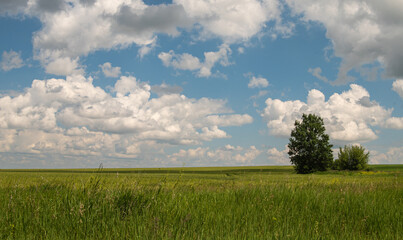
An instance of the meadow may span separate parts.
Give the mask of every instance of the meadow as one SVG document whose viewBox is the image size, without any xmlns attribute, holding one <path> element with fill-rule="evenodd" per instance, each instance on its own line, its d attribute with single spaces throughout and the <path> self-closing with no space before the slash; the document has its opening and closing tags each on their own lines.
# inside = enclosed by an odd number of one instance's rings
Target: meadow
<svg viewBox="0 0 403 240">
<path fill-rule="evenodd" d="M 52 170 L 0 170 L 0 239 L 403 239 L 403 165 L 372 165 L 370 171 L 333 171 L 305 175 L 295 174 L 292 168 L 275 166 L 265 167 L 192 168 L 150 169 L 74 169 Z"/>
</svg>

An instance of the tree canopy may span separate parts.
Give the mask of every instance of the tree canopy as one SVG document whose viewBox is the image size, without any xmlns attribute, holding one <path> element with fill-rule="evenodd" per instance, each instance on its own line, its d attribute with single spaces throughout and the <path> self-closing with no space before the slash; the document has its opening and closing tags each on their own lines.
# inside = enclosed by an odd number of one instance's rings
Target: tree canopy
<svg viewBox="0 0 403 240">
<path fill-rule="evenodd" d="M 289 150 L 288 152 L 291 162 L 294 166 L 297 173 L 311 173 L 317 171 L 324 171 L 331 167 L 333 161 L 332 146 L 329 142 L 329 137 L 325 132 L 325 126 L 322 118 L 313 114 L 308 114 L 310 115 L 303 114 L 302 121 L 295 120 L 295 127 L 292 131 L 288 146 Z"/>
</svg>

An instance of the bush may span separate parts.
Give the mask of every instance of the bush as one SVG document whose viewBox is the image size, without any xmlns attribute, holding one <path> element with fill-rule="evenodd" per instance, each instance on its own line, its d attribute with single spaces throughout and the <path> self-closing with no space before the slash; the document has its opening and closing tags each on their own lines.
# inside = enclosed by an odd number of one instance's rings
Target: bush
<svg viewBox="0 0 403 240">
<path fill-rule="evenodd" d="M 361 146 L 344 146 L 344 149 L 340 147 L 340 150 L 338 154 L 338 158 L 334 163 L 334 169 L 343 170 L 360 170 L 367 169 L 368 167 L 369 156 L 369 152 L 365 153 L 365 148 Z"/>
<path fill-rule="evenodd" d="M 332 146 L 329 142 L 329 136 L 325 132 L 325 127 L 322 118 L 313 114 L 308 114 L 310 115 L 303 114 L 301 123 L 299 120 L 295 121 L 295 127 L 291 133 L 290 143 L 288 144 L 290 160 L 295 167 L 296 173 L 311 173 L 317 171 L 325 171 L 333 164 Z"/>
</svg>

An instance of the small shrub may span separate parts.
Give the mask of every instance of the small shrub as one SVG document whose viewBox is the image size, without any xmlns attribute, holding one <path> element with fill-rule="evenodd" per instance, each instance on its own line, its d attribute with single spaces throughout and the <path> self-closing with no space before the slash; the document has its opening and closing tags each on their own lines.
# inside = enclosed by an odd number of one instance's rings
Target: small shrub
<svg viewBox="0 0 403 240">
<path fill-rule="evenodd" d="M 368 168 L 369 152 L 365 153 L 365 148 L 361 146 L 344 146 L 344 149 L 340 147 L 340 150 L 338 154 L 338 158 L 334 163 L 334 164 L 333 168 L 339 170 L 362 170 Z"/>
</svg>

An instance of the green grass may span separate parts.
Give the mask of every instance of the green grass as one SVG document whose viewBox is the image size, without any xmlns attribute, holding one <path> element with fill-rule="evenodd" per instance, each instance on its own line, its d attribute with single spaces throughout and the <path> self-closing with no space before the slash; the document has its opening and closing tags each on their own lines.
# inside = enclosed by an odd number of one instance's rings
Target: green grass
<svg viewBox="0 0 403 240">
<path fill-rule="evenodd" d="M 350 172 L 346 171 L 335 171 L 306 175 L 296 175 L 291 167 L 240 167 L 218 168 L 126 169 L 101 169 L 25 170 L 0 170 L 0 239 L 401 239 L 403 234 L 403 165 L 371 165 L 371 171 Z"/>
</svg>

